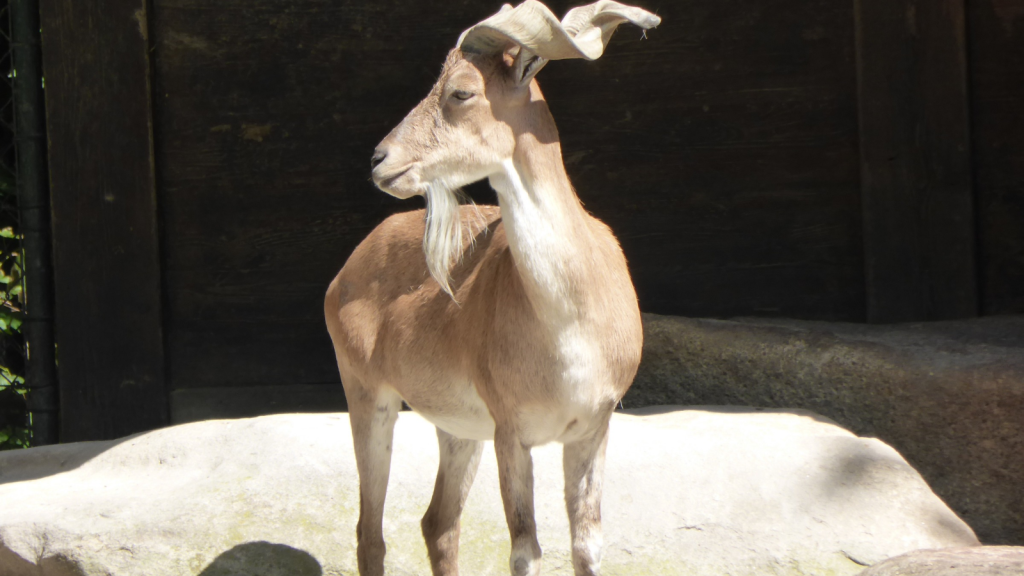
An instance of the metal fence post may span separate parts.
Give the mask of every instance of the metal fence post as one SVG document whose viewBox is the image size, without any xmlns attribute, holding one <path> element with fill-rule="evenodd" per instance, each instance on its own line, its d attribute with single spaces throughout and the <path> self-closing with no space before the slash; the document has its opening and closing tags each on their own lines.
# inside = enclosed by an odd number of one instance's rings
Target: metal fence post
<svg viewBox="0 0 1024 576">
<path fill-rule="evenodd" d="M 52 258 L 46 153 L 46 141 L 38 0 L 10 0 L 11 37 L 15 135 L 17 162 L 17 190 L 24 251 L 26 312 L 24 327 L 27 349 L 26 383 L 29 389 L 28 403 L 32 418 L 32 445 L 55 444 L 58 440 L 58 404 L 53 323 Z"/>
</svg>

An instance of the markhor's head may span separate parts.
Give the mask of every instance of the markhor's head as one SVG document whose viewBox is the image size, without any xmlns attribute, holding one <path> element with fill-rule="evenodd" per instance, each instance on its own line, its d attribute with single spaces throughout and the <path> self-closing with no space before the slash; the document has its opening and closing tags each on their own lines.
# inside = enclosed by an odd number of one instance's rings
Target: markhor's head
<svg viewBox="0 0 1024 576">
<path fill-rule="evenodd" d="M 426 96 L 377 147 L 371 160 L 374 183 L 385 192 L 402 199 L 422 194 L 427 200 L 427 223 L 424 245 L 429 271 L 449 294 L 448 273 L 462 246 L 462 225 L 459 220 L 459 188 L 501 172 L 503 162 L 514 157 L 517 136 L 525 132 L 557 139 L 557 133 L 534 77 L 551 60 L 578 58 L 593 60 L 600 57 L 618 25 L 629 22 L 647 30 L 660 24 L 660 18 L 642 9 L 607 0 L 570 10 L 560 22 L 547 7 L 535 0 L 527 0 L 515 8 L 505 5 L 499 12 L 463 32 L 456 47 L 449 53 L 438 81 Z"/>
</svg>

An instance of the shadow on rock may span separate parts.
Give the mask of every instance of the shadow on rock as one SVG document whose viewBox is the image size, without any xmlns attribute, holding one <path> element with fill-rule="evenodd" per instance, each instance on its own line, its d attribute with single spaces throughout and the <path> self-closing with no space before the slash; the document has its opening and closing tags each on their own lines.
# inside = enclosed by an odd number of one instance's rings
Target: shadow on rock
<svg viewBox="0 0 1024 576">
<path fill-rule="evenodd" d="M 322 576 L 321 564 L 308 552 L 285 545 L 261 541 L 238 545 L 222 553 L 197 576 Z"/>
<path fill-rule="evenodd" d="M 0 540 L 0 575 L 7 576 L 35 576 L 39 575 L 54 576 L 86 576 L 85 572 L 77 562 L 63 555 L 55 555 L 40 559 L 36 565 L 27 561 L 5 547 Z"/>
<path fill-rule="evenodd" d="M 719 414 L 791 414 L 807 418 L 816 422 L 846 429 L 835 421 L 810 410 L 795 408 L 771 408 L 735 405 L 689 405 L 668 404 L 664 405 L 654 405 L 635 408 L 628 407 L 615 410 L 618 412 L 635 416 L 653 416 L 685 411 L 692 411 L 709 412 Z"/>
<path fill-rule="evenodd" d="M 5 451 L 0 454 L 0 484 L 30 481 L 73 470 L 121 443 L 142 436 L 141 433 L 112 441 L 93 441 L 35 447 L 29 449 Z"/>
</svg>

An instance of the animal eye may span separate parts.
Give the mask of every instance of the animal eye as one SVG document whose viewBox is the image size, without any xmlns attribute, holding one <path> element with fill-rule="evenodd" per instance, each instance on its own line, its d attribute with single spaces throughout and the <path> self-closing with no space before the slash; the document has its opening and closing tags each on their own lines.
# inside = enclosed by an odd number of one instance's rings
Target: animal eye
<svg viewBox="0 0 1024 576">
<path fill-rule="evenodd" d="M 475 95 L 470 92 L 462 90 L 457 90 L 452 93 L 452 97 L 460 101 L 467 101 Z"/>
</svg>

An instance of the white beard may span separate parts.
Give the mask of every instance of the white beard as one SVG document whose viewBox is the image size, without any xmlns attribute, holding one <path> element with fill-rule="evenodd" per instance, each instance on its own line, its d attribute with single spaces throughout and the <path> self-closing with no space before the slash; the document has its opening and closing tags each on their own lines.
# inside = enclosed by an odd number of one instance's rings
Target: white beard
<svg viewBox="0 0 1024 576">
<path fill-rule="evenodd" d="M 458 189 L 452 189 L 442 183 L 432 183 L 425 192 L 426 206 L 425 231 L 423 242 L 423 247 L 429 272 L 445 293 L 449 294 L 454 299 L 454 295 L 450 286 L 451 279 L 450 272 L 453 265 L 462 260 L 463 254 L 463 224 L 460 217 L 460 205 L 469 199 Z"/>
</svg>

